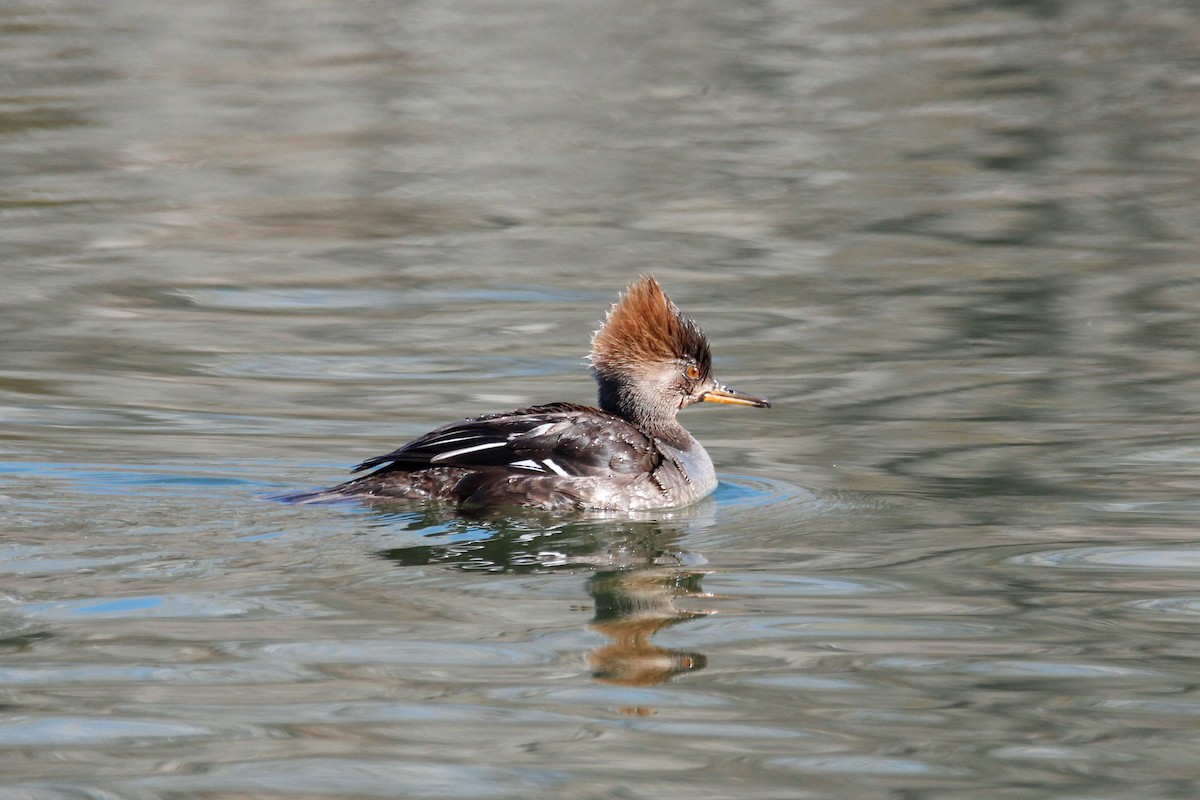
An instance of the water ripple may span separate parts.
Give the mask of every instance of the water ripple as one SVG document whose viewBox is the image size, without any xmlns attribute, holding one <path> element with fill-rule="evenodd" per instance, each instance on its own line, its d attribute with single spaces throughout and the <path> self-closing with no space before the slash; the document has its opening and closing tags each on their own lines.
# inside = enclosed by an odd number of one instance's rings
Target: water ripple
<svg viewBox="0 0 1200 800">
<path fill-rule="evenodd" d="M 753 597 L 814 597 L 870 595 L 903 591 L 906 587 L 901 582 L 876 579 L 853 578 L 840 578 L 821 575 L 787 574 L 776 574 L 761 572 L 717 572 L 707 578 L 705 584 L 706 590 L 715 595 L 739 595 Z"/>
<path fill-rule="evenodd" d="M 1126 602 L 1125 607 L 1143 611 L 1150 611 L 1173 615 L 1188 615 L 1193 616 L 1200 615 L 1200 597 L 1178 597 L 1174 598 L 1153 598 Z"/>
<path fill-rule="evenodd" d="M 544 792 L 567 779 L 567 774 L 549 770 L 529 768 L 524 769 L 484 766 L 467 763 L 433 763 L 426 760 L 368 759 L 308 757 L 276 760 L 261 758 L 246 762 L 209 767 L 203 774 L 188 776 L 154 776 L 137 781 L 136 785 L 173 794 L 213 793 L 228 796 L 245 794 L 295 796 L 300 786 L 304 794 L 344 797 L 356 796 L 466 798 L 519 797 Z"/>
<path fill-rule="evenodd" d="M 29 574 L 74 573 L 85 570 L 96 570 L 106 567 L 120 566 L 157 560 L 157 555 L 149 552 L 121 553 L 104 556 L 68 556 L 53 548 L 36 546 L 9 545 L 0 548 L 0 573 Z"/>
<path fill-rule="evenodd" d="M 1161 571 L 1194 571 L 1200 568 L 1200 548 L 1186 547 L 1152 548 L 1129 546 L 1097 546 L 1030 553 L 1012 557 L 1009 562 L 1023 565 L 1075 569 L 1113 570 L 1118 569 L 1137 569 Z"/>
<path fill-rule="evenodd" d="M 502 646 L 483 643 L 466 643 L 407 640 L 400 642 L 381 640 L 294 642 L 264 645 L 257 651 L 271 659 L 284 659 L 307 664 L 340 663 L 364 664 L 369 663 L 406 664 L 425 666 L 475 667 L 541 663 L 550 660 L 551 656 L 528 646 Z"/>
<path fill-rule="evenodd" d="M 810 488 L 782 480 L 748 475 L 723 473 L 714 497 L 720 506 L 734 509 L 741 508 L 766 508 L 776 513 L 782 518 L 786 518 L 800 508 L 812 513 L 826 513 L 883 507 L 885 503 L 881 497 L 864 493 Z"/>
<path fill-rule="evenodd" d="M 213 735 L 213 731 L 202 727 L 180 722 L 164 722 L 156 720 L 116 719 L 70 716 L 36 718 L 10 717 L 0 724 L 0 747 L 58 746 L 123 742 L 140 739 L 170 739 Z"/>
<path fill-rule="evenodd" d="M 485 356 L 446 358 L 390 355 L 376 356 L 338 354 L 328 355 L 274 355 L 265 354 L 252 357 L 215 358 L 207 362 L 206 373 L 223 376 L 333 381 L 460 381 L 475 384 L 484 379 L 503 380 L 518 378 L 570 374 L 578 368 L 578 359 L 526 358 L 503 356 Z"/>
<path fill-rule="evenodd" d="M 715 740 L 742 739 L 788 739 L 805 738 L 810 735 L 803 731 L 770 726 L 732 723 L 723 718 L 704 721 L 639 720 L 632 722 L 629 727 L 659 735 L 693 737 L 710 737 Z"/>
<path fill-rule="evenodd" d="M 720 482 L 713 496 L 719 505 L 731 507 L 754 507 L 813 502 L 817 499 L 817 495 L 806 488 L 780 480 L 755 476 L 722 474 Z"/>
<path fill-rule="evenodd" d="M 832 755 L 806 757 L 769 759 L 769 763 L 796 771 L 810 773 L 842 773 L 854 775 L 899 776 L 947 776 L 964 774 L 964 770 L 954 769 L 917 760 L 893 757 L 871 756 L 839 756 Z"/>
<path fill-rule="evenodd" d="M 681 642 L 699 645 L 711 641 L 734 642 L 762 638 L 842 640 L 878 639 L 885 640 L 990 638 L 1000 634 L 1004 627 L 993 623 L 972 623 L 957 621 L 918 619 L 907 617 L 826 617 L 774 614 L 765 619 L 743 616 L 715 616 L 694 622 Z"/>
<path fill-rule="evenodd" d="M 195 288 L 177 291 L 175 295 L 199 307 L 229 311 L 274 311 L 318 309 L 324 310 L 373 309 L 393 309 L 423 304 L 427 299 L 422 294 L 411 291 L 389 291 L 377 289 L 356 290 L 337 287 L 298 287 L 276 288 L 250 287 L 230 287 L 226 288 Z"/>
<path fill-rule="evenodd" d="M 1094 679 L 1117 678 L 1122 679 L 1141 678 L 1158 675 L 1157 671 L 1144 668 L 1065 662 L 1022 660 L 985 660 L 959 661 L 943 659 L 907 658 L 893 657 L 880 659 L 875 662 L 876 666 L 888 669 L 916 672 L 935 672 L 941 674 L 980 674 L 997 677 L 1018 678 L 1038 677 L 1045 678 Z"/>
<path fill-rule="evenodd" d="M 103 597 L 20 604 L 16 609 L 18 613 L 40 620 L 60 621 L 106 619 L 193 618 L 236 617 L 265 612 L 276 614 L 286 609 L 287 603 L 243 599 L 215 593 L 181 593 L 177 594 L 154 594 L 120 597 Z M 312 617 L 312 609 L 298 605 L 292 612 L 307 617 Z"/>
<path fill-rule="evenodd" d="M 711 693 L 700 691 L 684 691 L 676 687 L 642 687 L 611 685 L 595 685 L 566 688 L 526 687 L 505 687 L 492 690 L 488 696 L 509 702 L 596 707 L 705 708 L 729 705 L 729 701 Z"/>
<path fill-rule="evenodd" d="M 129 665 L 95 664 L 64 666 L 49 665 L 0 667 L 0 686 L 75 684 L 114 684 L 129 683 L 141 685 L 154 683 L 167 684 L 177 683 L 207 685 L 238 684 L 268 684 L 312 680 L 318 676 L 311 671 L 290 665 L 256 663 L 160 665 L 136 664 Z"/>
</svg>

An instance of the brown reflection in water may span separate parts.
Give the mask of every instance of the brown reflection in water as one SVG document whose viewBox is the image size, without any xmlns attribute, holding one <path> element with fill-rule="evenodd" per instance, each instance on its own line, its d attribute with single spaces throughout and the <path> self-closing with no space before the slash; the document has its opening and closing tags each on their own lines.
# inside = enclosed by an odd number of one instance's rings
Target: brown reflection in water
<svg viewBox="0 0 1200 800">
<path fill-rule="evenodd" d="M 586 656 L 594 678 L 603 683 L 636 686 L 656 685 L 707 666 L 707 658 L 702 653 L 660 647 L 650 640 L 656 633 L 682 622 L 706 615 L 704 611 L 681 610 L 674 605 L 679 598 L 704 597 L 701 582 L 705 573 L 686 566 L 704 561 L 678 546 L 688 527 L 709 523 L 712 509 L 700 503 L 669 521 L 620 521 L 580 518 L 566 520 L 538 513 L 515 517 L 469 513 L 440 506 L 377 512 L 387 525 L 437 531 L 404 546 L 377 551 L 376 555 L 407 567 L 437 564 L 484 574 L 594 570 L 586 585 L 596 611 L 589 627 L 612 640 Z M 628 713 L 645 713 L 637 708 Z"/>
<path fill-rule="evenodd" d="M 595 614 L 590 627 L 610 638 L 611 643 L 592 651 L 587 658 L 595 679 L 605 683 L 640 686 L 661 684 L 681 674 L 705 668 L 708 658 L 699 652 L 668 649 L 655 645 L 650 639 L 659 631 L 699 616 L 704 616 L 704 612 L 680 610 L 674 606 L 675 598 L 702 596 L 700 584 L 704 573 L 653 567 L 651 568 L 597 573 L 588 581 L 588 590 L 595 601 Z"/>
</svg>

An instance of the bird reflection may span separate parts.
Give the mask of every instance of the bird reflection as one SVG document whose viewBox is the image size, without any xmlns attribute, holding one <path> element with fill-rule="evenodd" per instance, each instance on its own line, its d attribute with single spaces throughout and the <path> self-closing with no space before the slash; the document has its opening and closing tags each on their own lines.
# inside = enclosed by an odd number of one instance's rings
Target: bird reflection
<svg viewBox="0 0 1200 800">
<path fill-rule="evenodd" d="M 679 610 L 674 605 L 675 598 L 704 596 L 701 587 L 702 573 L 655 567 L 597 572 L 588 582 L 588 589 L 595 601 L 595 614 L 590 627 L 610 638 L 612 642 L 588 654 L 588 662 L 596 679 L 606 683 L 641 686 L 661 684 L 681 674 L 702 669 L 707 665 L 707 658 L 702 653 L 662 648 L 654 644 L 650 638 L 657 632 L 698 616 L 704 616 L 704 612 Z"/>
<path fill-rule="evenodd" d="M 406 566 L 440 564 L 463 570 L 517 573 L 594 570 L 586 586 L 594 601 L 594 616 L 588 626 L 611 640 L 588 654 L 587 661 L 595 680 L 605 683 L 638 686 L 661 684 L 683 674 L 705 668 L 708 659 L 700 652 L 662 648 L 651 640 L 657 632 L 708 613 L 704 611 L 678 609 L 676 600 L 704 597 L 702 557 L 679 546 L 686 532 L 706 525 L 712 513 L 701 510 L 644 520 L 579 518 L 564 521 L 562 517 L 535 514 L 516 517 L 467 517 L 437 509 L 389 515 L 389 525 L 405 521 L 410 530 L 435 531 L 424 535 L 419 543 L 379 551 L 376 555 Z"/>
</svg>

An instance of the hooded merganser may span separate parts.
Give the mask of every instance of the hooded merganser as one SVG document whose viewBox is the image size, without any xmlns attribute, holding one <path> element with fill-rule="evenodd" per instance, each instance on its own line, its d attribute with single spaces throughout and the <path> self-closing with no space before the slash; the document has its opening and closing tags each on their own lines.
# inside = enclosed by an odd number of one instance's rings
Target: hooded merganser
<svg viewBox="0 0 1200 800">
<path fill-rule="evenodd" d="M 590 367 L 599 387 L 599 408 L 567 403 L 553 403 L 475 417 L 443 426 L 385 455 L 369 459 L 354 467 L 354 472 L 379 467 L 375 471 L 332 488 L 295 497 L 300 503 L 354 498 L 379 502 L 439 500 L 479 507 L 512 505 L 552 510 L 632 511 L 682 506 L 708 495 L 718 486 L 713 463 L 701 444 L 675 420 L 680 409 L 700 401 L 766 408 L 769 401 L 726 387 L 712 375 L 709 342 L 697 324 L 678 310 L 651 275 L 630 284 L 591 339 Z"/>
</svg>

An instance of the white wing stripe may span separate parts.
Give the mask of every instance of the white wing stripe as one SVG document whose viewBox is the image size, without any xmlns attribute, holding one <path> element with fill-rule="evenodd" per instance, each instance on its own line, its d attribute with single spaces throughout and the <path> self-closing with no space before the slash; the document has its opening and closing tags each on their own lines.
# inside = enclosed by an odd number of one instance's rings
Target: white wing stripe
<svg viewBox="0 0 1200 800">
<path fill-rule="evenodd" d="M 525 460 L 511 462 L 509 466 L 517 468 L 521 468 L 528 469 L 540 472 L 545 472 L 544 467 L 536 461 L 531 459 L 527 459 Z"/>
<path fill-rule="evenodd" d="M 502 441 L 500 442 L 487 442 L 483 444 L 472 446 L 438 454 L 430 459 L 431 462 L 442 461 L 477 451 L 507 446 L 507 442 Z"/>
<path fill-rule="evenodd" d="M 471 434 L 472 435 L 449 437 L 451 438 L 438 438 L 429 440 L 425 446 L 438 445 L 446 445 L 460 442 L 471 441 L 475 441 L 481 438 L 479 435 Z"/>
<path fill-rule="evenodd" d="M 552 459 L 546 458 L 541 461 L 542 463 L 551 470 L 560 476 L 567 477 L 570 475 Z"/>
</svg>

